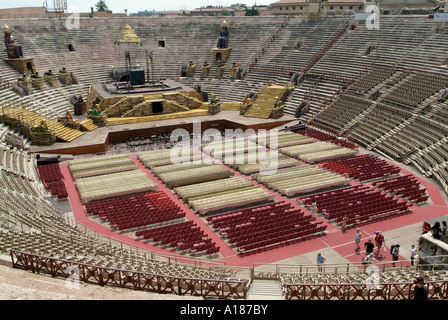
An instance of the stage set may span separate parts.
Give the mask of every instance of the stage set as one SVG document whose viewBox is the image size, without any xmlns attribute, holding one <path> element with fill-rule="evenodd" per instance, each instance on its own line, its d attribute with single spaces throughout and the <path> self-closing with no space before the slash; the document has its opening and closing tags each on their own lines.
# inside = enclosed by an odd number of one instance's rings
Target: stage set
<svg viewBox="0 0 448 320">
<path fill-rule="evenodd" d="M 73 114 L 68 110 L 66 116 L 58 119 L 58 126 L 47 119 L 43 119 L 34 127 L 38 128 L 29 151 L 37 153 L 66 154 L 76 155 L 107 152 L 109 143 L 125 142 L 129 139 L 169 133 L 178 128 L 183 128 L 192 132 L 194 122 L 201 122 L 201 133 L 210 128 L 221 130 L 230 129 L 252 130 L 281 128 L 291 122 L 299 122 L 295 117 L 283 115 L 283 105 L 290 88 L 272 85 L 259 95 L 264 104 L 256 103 L 247 95 L 239 102 L 226 102 L 218 100 L 213 93 L 204 92 L 197 86 L 192 88 L 171 79 L 154 79 L 154 65 L 152 52 L 146 51 L 146 70 L 139 65 L 133 64 L 130 51 L 131 45 L 140 45 L 141 41 L 130 25 L 126 25 L 116 41 L 117 46 L 127 46 L 124 53 L 125 67 L 112 67 L 110 74 L 113 81 L 106 83 L 91 84 L 85 102 L 80 96 L 73 99 Z M 228 47 L 229 30 L 224 20 L 221 27 L 217 47 L 212 49 L 212 60 L 220 64 L 228 59 L 232 48 Z M 14 118 L 15 112 L 4 112 L 5 121 L 13 125 L 21 120 Z M 71 132 L 69 139 L 61 139 L 61 123 L 64 127 L 78 132 Z M 187 66 L 185 74 L 186 78 L 190 75 L 194 66 Z M 240 76 L 241 68 L 233 68 L 232 74 Z M 19 57 L 12 59 L 16 65 L 25 58 Z M 202 73 L 207 71 L 210 66 L 203 66 Z M 45 133 L 49 137 L 46 139 L 41 138 Z M 22 118 L 36 115 L 21 115 Z M 45 121 L 44 128 L 41 121 Z"/>
</svg>

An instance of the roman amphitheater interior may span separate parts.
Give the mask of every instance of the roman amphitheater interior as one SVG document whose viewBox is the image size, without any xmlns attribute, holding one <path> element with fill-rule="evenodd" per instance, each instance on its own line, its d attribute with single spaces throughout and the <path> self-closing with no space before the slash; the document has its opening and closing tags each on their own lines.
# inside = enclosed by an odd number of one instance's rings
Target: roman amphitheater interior
<svg viewBox="0 0 448 320">
<path fill-rule="evenodd" d="M 448 299 L 447 241 L 422 232 L 422 224 L 446 221 L 448 184 L 448 127 L 446 22 L 438 22 L 431 10 L 381 13 L 378 28 L 372 28 L 351 11 L 327 14 L 323 17 L 299 15 L 224 16 L 79 16 L 79 25 L 68 24 L 69 15 L 21 18 L 0 15 L 7 45 L 0 52 L 0 249 L 2 266 L 17 277 L 37 276 L 42 281 L 56 281 L 54 297 L 63 292 L 69 295 L 77 290 L 68 288 L 68 280 L 76 278 L 90 292 L 107 288 L 121 290 L 116 296 L 146 294 L 153 299 L 286 299 L 384 300 L 411 299 L 414 277 L 424 276 L 430 299 Z M 373 274 L 360 262 L 365 254 L 364 243 L 381 230 L 387 240 L 375 265 L 381 279 L 375 286 L 368 284 Z M 389 249 L 398 242 L 401 247 L 399 259 L 393 262 Z M 361 250 L 355 251 L 355 230 L 362 230 Z M 418 259 L 411 262 L 411 244 L 417 246 Z M 324 266 L 316 264 L 317 252 L 326 257 Z"/>
</svg>

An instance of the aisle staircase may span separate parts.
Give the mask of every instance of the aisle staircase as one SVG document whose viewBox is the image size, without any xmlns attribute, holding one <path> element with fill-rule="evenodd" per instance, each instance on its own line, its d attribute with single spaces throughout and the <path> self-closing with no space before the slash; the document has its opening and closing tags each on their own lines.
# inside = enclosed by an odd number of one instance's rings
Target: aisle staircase
<svg viewBox="0 0 448 320">
<path fill-rule="evenodd" d="M 276 97 L 279 97 L 283 102 L 285 97 L 288 92 L 288 87 L 284 86 L 276 85 L 272 85 L 266 87 L 256 98 L 249 110 L 244 114 L 245 117 L 249 117 L 267 119 L 270 117 Z"/>
<path fill-rule="evenodd" d="M 81 131 L 91 131 L 99 127 L 95 124 L 94 124 L 92 120 L 87 118 L 80 122 L 80 125 Z"/>
<path fill-rule="evenodd" d="M 55 131 L 55 134 L 58 141 L 69 142 L 74 140 L 80 136 L 84 134 L 84 132 L 66 127 L 61 123 L 50 119 L 34 112 L 25 109 L 19 108 L 4 108 L 3 111 L 7 117 L 12 118 L 23 125 L 27 125 L 31 127 L 39 125 L 43 119 L 46 121 L 49 128 Z"/>
<path fill-rule="evenodd" d="M 282 290 L 280 282 L 275 279 L 271 280 L 254 279 L 248 291 L 247 300 L 284 300 L 284 296 Z"/>
</svg>

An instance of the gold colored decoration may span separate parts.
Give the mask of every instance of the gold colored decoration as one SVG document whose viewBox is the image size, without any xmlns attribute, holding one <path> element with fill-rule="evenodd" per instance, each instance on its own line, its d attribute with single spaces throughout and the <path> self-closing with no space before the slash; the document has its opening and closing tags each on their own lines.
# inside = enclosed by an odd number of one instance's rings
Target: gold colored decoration
<svg viewBox="0 0 448 320">
<path fill-rule="evenodd" d="M 125 28 L 124 28 L 119 37 L 118 43 L 134 43 L 141 44 L 141 40 L 129 24 L 126 24 Z"/>
</svg>

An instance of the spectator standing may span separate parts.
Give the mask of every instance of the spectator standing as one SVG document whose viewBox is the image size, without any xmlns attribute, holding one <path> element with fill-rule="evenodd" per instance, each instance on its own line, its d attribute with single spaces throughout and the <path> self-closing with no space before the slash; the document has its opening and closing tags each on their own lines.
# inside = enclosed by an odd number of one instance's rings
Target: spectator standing
<svg viewBox="0 0 448 320">
<path fill-rule="evenodd" d="M 322 266 L 326 259 L 320 254 L 322 253 L 318 253 L 317 257 L 318 271 L 321 272 L 322 272 L 323 269 Z"/>
<path fill-rule="evenodd" d="M 444 242 L 446 242 L 446 238 L 447 224 L 445 220 L 442 221 L 441 234 L 441 240 Z"/>
<path fill-rule="evenodd" d="M 427 288 L 425 284 L 424 283 L 424 279 L 421 277 L 417 277 L 415 281 L 414 282 L 415 285 L 414 290 L 414 300 L 427 300 Z"/>
<path fill-rule="evenodd" d="M 415 245 L 412 245 L 411 248 L 411 256 L 410 258 L 412 266 L 414 266 L 414 263 L 417 256 L 417 250 L 415 249 Z"/>
<path fill-rule="evenodd" d="M 317 210 L 317 205 L 315 200 L 312 204 L 311 209 L 311 214 L 313 217 L 316 216 L 318 208 Z"/>
<path fill-rule="evenodd" d="M 342 232 L 345 233 L 346 229 L 347 220 L 347 216 L 345 215 L 344 215 L 341 226 Z"/>
<path fill-rule="evenodd" d="M 393 265 L 394 268 L 395 266 L 395 261 L 398 261 L 399 255 L 399 251 L 400 245 L 398 244 L 393 246 L 392 247 L 391 253 L 392 255 L 392 260 L 394 261 L 392 265 Z"/>
<path fill-rule="evenodd" d="M 431 229 L 432 235 L 434 238 L 439 240 L 440 239 L 442 230 L 440 226 L 440 222 L 438 220 L 433 226 Z"/>
<path fill-rule="evenodd" d="M 423 224 L 422 229 L 422 233 L 424 234 L 430 231 L 431 229 L 431 227 L 429 223 L 425 221 Z"/>
</svg>

